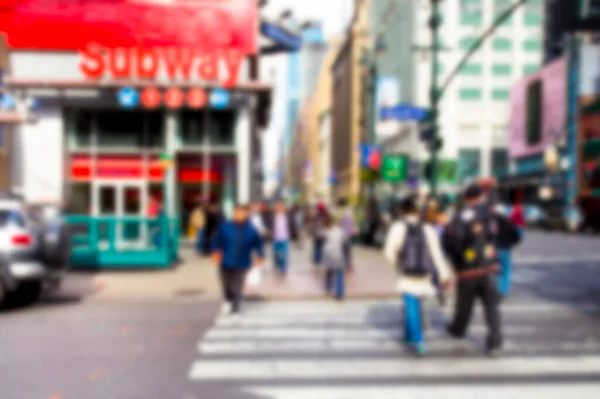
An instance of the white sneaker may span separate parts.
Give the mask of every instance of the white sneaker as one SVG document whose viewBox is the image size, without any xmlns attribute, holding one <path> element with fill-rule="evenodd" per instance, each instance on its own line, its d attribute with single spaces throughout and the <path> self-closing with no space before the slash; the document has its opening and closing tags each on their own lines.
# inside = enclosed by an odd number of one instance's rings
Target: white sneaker
<svg viewBox="0 0 600 399">
<path fill-rule="evenodd" d="M 231 314 L 232 307 L 230 302 L 225 302 L 224 304 L 223 302 L 220 312 L 220 314 L 224 316 L 227 316 Z"/>
</svg>

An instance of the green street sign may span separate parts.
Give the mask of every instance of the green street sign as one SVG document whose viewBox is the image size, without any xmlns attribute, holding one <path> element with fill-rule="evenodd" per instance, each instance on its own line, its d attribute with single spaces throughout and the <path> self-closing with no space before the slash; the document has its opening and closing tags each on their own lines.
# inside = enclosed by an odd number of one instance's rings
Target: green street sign
<svg viewBox="0 0 600 399">
<path fill-rule="evenodd" d="M 396 154 L 385 154 L 383 157 L 381 172 L 382 179 L 388 182 L 401 182 L 406 180 L 407 176 L 408 162 L 408 158 L 406 155 Z"/>
</svg>

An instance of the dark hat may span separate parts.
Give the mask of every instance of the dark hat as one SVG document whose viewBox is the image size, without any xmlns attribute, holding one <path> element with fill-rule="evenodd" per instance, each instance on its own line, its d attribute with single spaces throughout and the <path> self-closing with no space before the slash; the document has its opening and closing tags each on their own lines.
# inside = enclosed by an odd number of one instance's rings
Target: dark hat
<svg viewBox="0 0 600 399">
<path fill-rule="evenodd" d="M 481 187 L 477 184 L 470 184 L 472 185 L 468 186 L 464 193 L 464 197 L 467 199 L 475 199 L 479 198 L 482 194 L 482 192 Z"/>
</svg>

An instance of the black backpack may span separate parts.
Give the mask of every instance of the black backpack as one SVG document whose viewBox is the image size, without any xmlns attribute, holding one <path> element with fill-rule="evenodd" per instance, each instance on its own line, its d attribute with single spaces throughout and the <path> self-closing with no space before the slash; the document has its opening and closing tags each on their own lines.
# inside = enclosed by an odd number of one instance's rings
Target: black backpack
<svg viewBox="0 0 600 399">
<path fill-rule="evenodd" d="M 497 261 L 497 254 L 496 245 L 499 227 L 498 222 L 493 213 L 486 208 L 481 207 L 474 210 L 475 215 L 470 221 L 464 222 L 463 229 L 463 238 L 461 248 L 462 260 L 462 264 L 469 268 L 475 268 L 487 266 Z"/>
<path fill-rule="evenodd" d="M 402 248 L 399 253 L 397 269 L 399 273 L 407 276 L 422 277 L 430 274 L 433 270 L 433 264 L 429 255 L 426 239 L 424 232 L 423 225 L 419 224 L 415 225 L 407 224 L 407 228 L 405 240 Z"/>
</svg>

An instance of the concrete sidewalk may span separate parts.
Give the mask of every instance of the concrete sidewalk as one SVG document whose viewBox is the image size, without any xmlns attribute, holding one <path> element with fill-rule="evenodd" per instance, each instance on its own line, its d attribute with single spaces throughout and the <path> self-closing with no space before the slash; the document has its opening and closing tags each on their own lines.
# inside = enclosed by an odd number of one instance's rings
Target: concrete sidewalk
<svg viewBox="0 0 600 399">
<path fill-rule="evenodd" d="M 328 296 L 325 291 L 324 272 L 321 267 L 312 266 L 312 244 L 307 242 L 303 249 L 293 248 L 290 252 L 289 269 L 286 277 L 282 278 L 275 270 L 271 257 L 266 260 L 264 267 L 264 278 L 259 287 L 246 289 L 247 295 L 262 299 L 292 300 L 297 299 L 322 299 Z M 380 251 L 355 245 L 353 249 L 354 267 L 353 273 L 346 273 L 346 298 L 352 299 L 373 298 L 384 298 L 396 296 L 394 289 L 395 274 L 392 267 L 387 266 Z"/>
<path fill-rule="evenodd" d="M 97 273 L 74 272 L 70 274 L 59 291 L 48 298 L 50 300 L 122 301 L 127 302 L 161 301 L 201 301 L 221 299 L 221 291 L 217 268 L 206 258 L 197 256 L 191 248 L 183 247 L 181 251 L 182 263 L 174 269 L 168 270 L 108 271 Z M 308 245 L 302 250 L 295 248 L 291 250 L 289 272 L 284 280 L 274 271 L 271 258 L 267 257 L 264 267 L 264 280 L 260 286 L 246 291 L 247 296 L 257 299 L 318 299 L 325 298 L 323 270 L 315 269 L 311 263 L 312 255 L 312 247 Z M 393 285 L 394 271 L 384 263 L 380 252 L 360 247 L 354 247 L 355 271 L 347 276 L 347 298 L 373 298 L 394 296 Z"/>
</svg>

